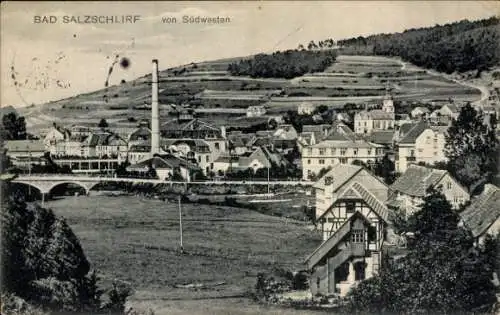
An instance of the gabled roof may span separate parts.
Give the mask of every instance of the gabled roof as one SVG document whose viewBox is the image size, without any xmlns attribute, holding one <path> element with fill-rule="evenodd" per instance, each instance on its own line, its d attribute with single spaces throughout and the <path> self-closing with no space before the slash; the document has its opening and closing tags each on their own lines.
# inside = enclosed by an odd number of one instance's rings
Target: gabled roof
<svg viewBox="0 0 500 315">
<path fill-rule="evenodd" d="M 129 141 L 135 141 L 143 139 L 150 139 L 151 137 L 151 131 L 149 128 L 145 127 L 139 127 L 129 135 Z"/>
<path fill-rule="evenodd" d="M 417 111 L 419 111 L 423 113 L 428 113 L 431 111 L 428 108 L 424 107 L 415 107 L 412 111 L 412 112 Z"/>
<path fill-rule="evenodd" d="M 389 130 L 385 131 L 379 130 L 381 131 L 374 131 L 369 135 L 366 138 L 367 141 L 372 142 L 378 144 L 382 144 L 386 145 L 394 143 L 393 142 L 395 132 L 393 130 Z"/>
<path fill-rule="evenodd" d="M 193 119 L 186 122 L 180 121 L 177 119 L 173 119 L 166 122 L 161 125 L 161 129 L 164 131 L 173 130 L 171 131 L 186 130 L 211 130 L 220 131 L 220 129 L 213 125 L 207 122 L 197 119 Z"/>
<path fill-rule="evenodd" d="M 428 122 L 422 121 L 412 127 L 404 136 L 399 142 L 401 144 L 413 144 L 420 135 L 425 130 L 429 127 L 427 123 Z"/>
<path fill-rule="evenodd" d="M 163 154 L 161 155 L 156 155 L 153 157 L 142 161 L 136 164 L 127 167 L 127 169 L 134 170 L 144 170 L 152 166 L 155 169 L 172 169 L 178 167 L 182 167 L 194 170 L 198 170 L 200 168 L 195 164 L 170 154 Z"/>
<path fill-rule="evenodd" d="M 500 219 L 500 188 L 490 184 L 486 184 L 483 193 L 476 197 L 472 202 L 460 215 L 465 226 L 470 229 L 474 237 L 482 236 L 490 227 L 494 222 Z"/>
<path fill-rule="evenodd" d="M 348 188 L 343 191 L 341 195 L 337 196 L 330 207 L 334 205 L 337 200 L 344 199 L 348 199 L 352 198 L 356 199 L 358 198 L 364 200 L 370 207 L 384 222 L 388 221 L 388 216 L 389 211 L 384 202 L 386 200 L 383 201 L 379 199 L 364 186 L 358 182 L 353 182 Z M 320 214 L 319 218 L 325 216 L 328 210 Z"/>
<path fill-rule="evenodd" d="M 421 197 L 425 196 L 427 188 L 431 187 L 429 186 L 435 187 L 440 181 L 448 172 L 445 170 L 440 170 L 422 166 L 412 164 L 408 168 L 405 173 L 398 178 L 390 187 L 391 190 L 400 192 L 404 194 L 412 196 Z"/>
<path fill-rule="evenodd" d="M 315 188 L 324 189 L 328 186 L 332 185 L 332 191 L 335 191 L 351 178 L 363 169 L 363 167 L 357 165 L 347 164 L 336 164 L 332 166 L 331 171 L 329 171 L 312 186 Z M 328 185 L 325 184 L 325 177 L 332 177 L 333 179 L 332 183 Z"/>
<path fill-rule="evenodd" d="M 40 152 L 45 151 L 44 141 L 40 140 L 10 140 L 8 141 L 4 141 L 4 149 L 7 149 L 7 154 L 15 152 L 30 152 L 28 151 L 36 152 Z"/>
</svg>

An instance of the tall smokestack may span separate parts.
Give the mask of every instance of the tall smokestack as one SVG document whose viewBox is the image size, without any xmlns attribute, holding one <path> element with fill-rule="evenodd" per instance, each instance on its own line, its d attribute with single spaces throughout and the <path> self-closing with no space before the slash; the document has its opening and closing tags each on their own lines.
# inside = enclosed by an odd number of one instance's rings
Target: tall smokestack
<svg viewBox="0 0 500 315">
<path fill-rule="evenodd" d="M 160 145 L 159 122 L 159 115 L 158 92 L 159 94 L 158 87 L 158 62 L 157 58 L 152 60 L 153 65 L 152 78 L 152 101 L 151 108 L 152 106 L 151 129 L 151 157 L 155 154 L 160 153 Z"/>
</svg>

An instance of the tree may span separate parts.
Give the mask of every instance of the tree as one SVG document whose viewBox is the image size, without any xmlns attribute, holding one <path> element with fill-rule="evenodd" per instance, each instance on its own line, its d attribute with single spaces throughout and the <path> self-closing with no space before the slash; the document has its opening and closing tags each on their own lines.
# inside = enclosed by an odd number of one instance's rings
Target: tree
<svg viewBox="0 0 500 315">
<path fill-rule="evenodd" d="M 99 123 L 98 126 L 99 128 L 103 128 L 103 129 L 108 127 L 108 125 L 107 121 L 103 118 L 102 118 Z"/>
<path fill-rule="evenodd" d="M 375 175 L 383 178 L 385 183 L 389 185 L 393 183 L 395 180 L 395 166 L 394 162 L 390 159 L 388 155 L 386 154 L 381 160 L 376 162 L 373 168 L 374 173 Z"/>
<path fill-rule="evenodd" d="M 469 188 L 474 184 L 481 181 L 488 181 L 498 173 L 498 154 L 499 144 L 494 129 L 488 128 L 484 122 L 484 115 L 477 112 L 469 103 L 462 108 L 457 119 L 453 121 L 445 137 L 446 141 L 445 146 L 445 154 L 449 161 L 449 168 L 451 172 L 457 179 L 460 183 Z"/>
<path fill-rule="evenodd" d="M 474 247 L 474 240 L 470 232 L 458 226 L 459 217 L 443 194 L 439 189 L 429 188 L 419 211 L 409 217 L 407 228 L 414 236 L 408 243 L 408 254 L 400 259 L 383 263 L 383 268 L 379 276 L 362 283 L 349 294 L 352 309 L 361 310 L 378 313 L 415 314 L 450 314 L 474 311 L 481 312 L 490 309 L 496 301 L 495 288 L 491 281 L 493 271 L 489 268 L 488 257 Z"/>
<path fill-rule="evenodd" d="M 25 118 L 22 116 L 18 117 L 15 113 L 11 112 L 3 116 L 2 119 L 3 128 L 5 131 L 5 140 L 24 140 L 27 138 Z"/>
</svg>

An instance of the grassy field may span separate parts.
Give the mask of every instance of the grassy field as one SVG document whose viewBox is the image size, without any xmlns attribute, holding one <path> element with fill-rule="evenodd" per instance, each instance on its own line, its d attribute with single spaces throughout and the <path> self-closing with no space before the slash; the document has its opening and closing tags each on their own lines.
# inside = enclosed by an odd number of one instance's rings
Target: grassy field
<svg viewBox="0 0 500 315">
<path fill-rule="evenodd" d="M 136 292 L 132 299 L 157 310 L 162 309 L 173 303 L 180 314 L 185 307 L 190 309 L 189 313 L 197 314 L 196 309 L 203 311 L 210 304 L 195 302 L 200 299 L 215 300 L 211 314 L 218 314 L 227 306 L 237 310 L 241 305 L 235 300 L 244 299 L 255 283 L 257 272 L 272 272 L 277 268 L 300 271 L 304 259 L 320 242 L 320 237 L 302 222 L 276 217 L 245 209 L 194 204 L 183 204 L 184 255 L 179 253 L 179 217 L 177 204 L 138 197 L 118 197 L 92 196 L 88 197 L 72 197 L 48 202 L 47 206 L 53 209 L 56 214 L 65 217 L 79 238 L 89 259 L 106 280 L 117 278 L 129 283 L 135 288 Z M 205 285 L 204 289 L 178 288 L 188 284 Z M 255 312 L 241 314 L 263 314 L 260 306 L 254 305 Z M 233 306 L 224 304 L 233 298 Z M 292 314 L 276 310 L 278 314 Z"/>
</svg>

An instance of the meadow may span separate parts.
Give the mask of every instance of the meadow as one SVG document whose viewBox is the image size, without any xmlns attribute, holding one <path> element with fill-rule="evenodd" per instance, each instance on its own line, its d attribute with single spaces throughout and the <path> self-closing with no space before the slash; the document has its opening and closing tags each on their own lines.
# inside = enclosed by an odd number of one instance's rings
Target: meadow
<svg viewBox="0 0 500 315">
<path fill-rule="evenodd" d="M 264 214 L 246 209 L 195 204 L 182 204 L 183 235 L 184 255 L 179 252 L 179 215 L 177 203 L 129 196 L 112 197 L 102 196 L 70 197 L 48 202 L 48 206 L 58 215 L 65 217 L 80 240 L 87 256 L 102 278 L 107 281 L 117 278 L 135 287 L 135 293 L 131 300 L 158 310 L 171 303 L 182 303 L 177 307 L 193 307 L 192 314 L 197 314 L 196 308 L 202 310 L 208 305 L 196 305 L 198 300 L 218 300 L 213 307 L 223 310 L 225 306 L 239 309 L 242 303 L 251 303 L 247 298 L 256 281 L 256 275 L 260 272 L 271 273 L 277 270 L 301 271 L 303 260 L 321 242 L 320 235 L 304 222 Z M 253 304 L 254 312 L 240 314 L 262 314 L 261 306 Z"/>
</svg>

